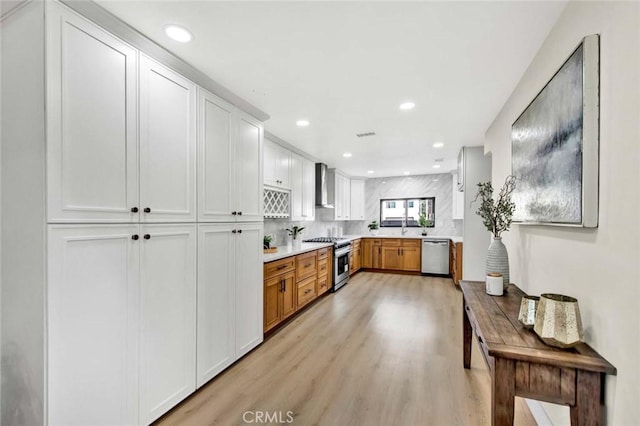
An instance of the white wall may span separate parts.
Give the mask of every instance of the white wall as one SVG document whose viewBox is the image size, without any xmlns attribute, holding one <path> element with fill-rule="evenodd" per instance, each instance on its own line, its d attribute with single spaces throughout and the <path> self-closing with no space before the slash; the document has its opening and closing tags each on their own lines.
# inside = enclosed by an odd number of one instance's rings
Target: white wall
<svg viewBox="0 0 640 426">
<path fill-rule="evenodd" d="M 618 368 L 618 376 L 607 376 L 606 389 L 607 420 L 610 425 L 640 425 L 640 268 L 640 227 L 639 214 L 640 154 L 640 2 L 570 2 L 514 91 L 486 133 L 485 148 L 493 154 L 492 180 L 501 183 L 510 172 L 511 156 L 510 128 L 512 123 L 561 65 L 585 35 L 597 33 L 601 34 L 600 186 L 599 229 L 588 229 L 542 226 L 515 226 L 503 236 L 510 255 L 512 280 L 529 293 L 555 292 L 577 297 L 580 305 L 586 341 Z M 544 403 L 545 410 L 555 425 L 569 424 L 568 408 Z"/>
<path fill-rule="evenodd" d="M 2 107 L 1 184 L 2 232 L 1 248 L 2 276 L 1 315 L 2 425 L 39 425 L 44 423 L 44 385 L 45 381 L 44 316 L 44 250 L 45 246 L 44 181 L 44 49 L 43 2 L 31 1 L 2 21 L 2 64 L 1 99 Z"/>
</svg>

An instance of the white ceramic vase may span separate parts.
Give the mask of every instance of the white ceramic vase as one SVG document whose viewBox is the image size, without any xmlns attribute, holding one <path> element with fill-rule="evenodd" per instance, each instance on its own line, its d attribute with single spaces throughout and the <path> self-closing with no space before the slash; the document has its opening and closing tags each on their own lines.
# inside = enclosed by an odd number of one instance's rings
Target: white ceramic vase
<svg viewBox="0 0 640 426">
<path fill-rule="evenodd" d="M 486 273 L 500 273 L 503 277 L 503 286 L 505 293 L 507 290 L 510 282 L 509 277 L 509 263 L 507 250 L 500 237 L 494 237 L 488 249 L 486 265 Z"/>
</svg>

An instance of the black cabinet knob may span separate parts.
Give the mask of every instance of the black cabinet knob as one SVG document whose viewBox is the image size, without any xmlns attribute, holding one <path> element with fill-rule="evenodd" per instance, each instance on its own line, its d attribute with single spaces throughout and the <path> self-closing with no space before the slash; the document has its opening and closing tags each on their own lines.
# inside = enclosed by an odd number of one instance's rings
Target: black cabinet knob
<svg viewBox="0 0 640 426">
<path fill-rule="evenodd" d="M 132 213 L 137 213 L 139 210 L 139 208 L 137 207 L 132 207 L 131 210 Z"/>
<path fill-rule="evenodd" d="M 242 230 L 240 229 L 236 231 L 239 233 L 242 233 Z"/>
<path fill-rule="evenodd" d="M 237 215 L 242 215 L 242 213 L 243 212 L 239 211 L 238 210 Z"/>
<path fill-rule="evenodd" d="M 147 207 L 142 210 L 146 213 L 150 213 L 151 211 L 152 210 L 148 207 Z"/>
<path fill-rule="evenodd" d="M 132 240 L 137 240 L 139 239 L 139 235 L 135 234 L 131 236 Z"/>
<path fill-rule="evenodd" d="M 235 230 L 230 231 L 235 234 L 235 233 L 238 231 L 234 229 Z"/>
<path fill-rule="evenodd" d="M 150 234 L 146 234 L 142 237 L 146 240 L 149 240 L 151 238 Z"/>
<path fill-rule="evenodd" d="M 239 214 L 235 211 L 231 212 L 232 215 L 236 215 Z"/>
</svg>

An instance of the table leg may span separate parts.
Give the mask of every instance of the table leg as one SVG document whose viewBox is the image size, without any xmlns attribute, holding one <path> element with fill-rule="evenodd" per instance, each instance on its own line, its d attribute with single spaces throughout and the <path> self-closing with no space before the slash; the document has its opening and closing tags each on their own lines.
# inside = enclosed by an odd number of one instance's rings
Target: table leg
<svg viewBox="0 0 640 426">
<path fill-rule="evenodd" d="M 470 369 L 471 355 L 472 331 L 471 325 L 465 307 L 464 299 L 463 302 L 463 309 L 462 307 L 463 315 L 463 361 L 463 365 L 465 369 Z"/>
<path fill-rule="evenodd" d="M 492 426 L 504 426 L 513 425 L 514 417 L 515 393 L 515 362 L 510 360 L 495 358 L 494 368 L 492 374 Z"/>
<path fill-rule="evenodd" d="M 602 396 L 602 378 L 600 373 L 578 370 L 576 380 L 576 405 L 570 407 L 570 413 L 571 423 L 573 426 L 580 425 L 604 425 L 604 415 Z"/>
</svg>

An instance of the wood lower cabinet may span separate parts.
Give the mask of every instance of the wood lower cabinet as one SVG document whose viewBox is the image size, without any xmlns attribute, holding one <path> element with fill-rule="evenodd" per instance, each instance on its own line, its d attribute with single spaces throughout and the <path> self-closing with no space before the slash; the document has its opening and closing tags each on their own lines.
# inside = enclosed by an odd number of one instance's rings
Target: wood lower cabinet
<svg viewBox="0 0 640 426">
<path fill-rule="evenodd" d="M 452 277 L 454 284 L 459 285 L 459 282 L 462 278 L 462 262 L 463 242 L 450 242 L 450 273 Z"/>
<path fill-rule="evenodd" d="M 381 269 L 382 265 L 381 261 L 382 257 L 381 244 L 381 239 L 365 238 L 361 241 L 362 249 L 362 268 Z"/>
<path fill-rule="evenodd" d="M 383 239 L 364 239 L 363 263 L 363 267 L 377 269 L 394 270 L 412 272 L 420 272 L 421 268 L 421 240 L 413 238 L 385 238 Z"/>
<path fill-rule="evenodd" d="M 349 271 L 350 276 L 354 274 L 360 270 L 362 266 L 361 239 L 352 240 L 351 244 L 350 263 L 349 268 L 350 266 L 350 273 Z"/>
<path fill-rule="evenodd" d="M 332 248 L 328 247 L 270 262 L 264 264 L 264 318 L 263 329 L 265 333 L 277 326 L 297 311 L 328 291 L 331 285 L 332 273 Z"/>
<path fill-rule="evenodd" d="M 265 280 L 264 301 L 264 331 L 271 329 L 296 311 L 296 298 L 295 273 L 292 271 Z"/>
</svg>

